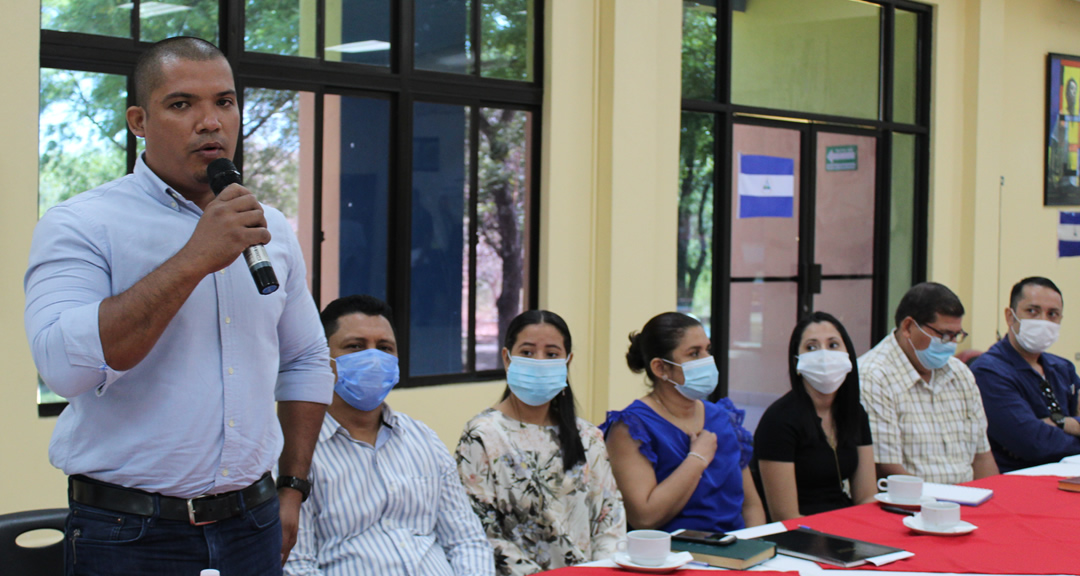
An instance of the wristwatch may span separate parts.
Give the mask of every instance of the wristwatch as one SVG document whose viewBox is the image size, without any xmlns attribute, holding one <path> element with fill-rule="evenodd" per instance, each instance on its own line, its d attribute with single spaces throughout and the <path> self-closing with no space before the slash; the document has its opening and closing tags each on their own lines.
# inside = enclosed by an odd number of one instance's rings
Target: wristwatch
<svg viewBox="0 0 1080 576">
<path fill-rule="evenodd" d="M 1050 411 L 1050 417 L 1051 421 L 1060 428 L 1064 429 L 1066 421 L 1065 415 L 1060 411 Z"/>
<path fill-rule="evenodd" d="M 290 488 L 299 491 L 302 496 L 302 502 L 307 500 L 311 491 L 311 484 L 308 480 L 299 478 L 292 476 L 279 476 L 276 481 L 276 486 L 278 489 L 285 488 Z"/>
</svg>

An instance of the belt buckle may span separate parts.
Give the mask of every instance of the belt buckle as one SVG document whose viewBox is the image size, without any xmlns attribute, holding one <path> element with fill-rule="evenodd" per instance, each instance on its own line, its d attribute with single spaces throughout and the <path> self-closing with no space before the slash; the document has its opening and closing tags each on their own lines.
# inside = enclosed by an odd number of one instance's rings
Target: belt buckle
<svg viewBox="0 0 1080 576">
<path fill-rule="evenodd" d="M 193 498 L 187 499 L 186 502 L 189 520 L 190 524 L 194 526 L 201 526 L 216 523 L 218 520 L 213 520 L 202 522 L 196 521 L 195 516 L 194 501 L 210 497 L 211 495 L 204 494 Z"/>
</svg>

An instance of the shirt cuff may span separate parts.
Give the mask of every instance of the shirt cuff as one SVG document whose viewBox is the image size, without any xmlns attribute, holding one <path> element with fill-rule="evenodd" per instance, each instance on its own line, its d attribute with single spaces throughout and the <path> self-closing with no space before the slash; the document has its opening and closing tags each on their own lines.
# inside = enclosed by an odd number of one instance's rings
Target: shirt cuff
<svg viewBox="0 0 1080 576">
<path fill-rule="evenodd" d="M 61 313 L 58 323 L 63 338 L 64 350 L 71 367 L 96 369 L 102 374 L 102 381 L 95 386 L 97 396 L 103 395 L 108 387 L 127 372 L 114 370 L 105 363 L 99 328 L 99 301 L 67 310 Z"/>
<path fill-rule="evenodd" d="M 328 364 L 325 372 L 302 371 L 286 372 L 279 373 L 277 383 L 275 396 L 278 402 L 289 401 L 296 401 L 311 402 L 328 405 L 331 403 L 333 397 L 334 379 L 333 373 Z"/>
</svg>

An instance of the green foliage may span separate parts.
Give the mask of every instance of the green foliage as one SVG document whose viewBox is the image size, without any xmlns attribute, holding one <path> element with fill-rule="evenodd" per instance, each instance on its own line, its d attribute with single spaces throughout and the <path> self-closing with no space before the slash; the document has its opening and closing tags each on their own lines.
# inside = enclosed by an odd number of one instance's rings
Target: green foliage
<svg viewBox="0 0 1080 576">
<path fill-rule="evenodd" d="M 697 9 L 684 8 L 683 17 L 682 56 L 682 93 L 684 98 L 711 100 L 715 99 L 716 65 L 716 28 L 717 24 L 715 14 Z"/>
<path fill-rule="evenodd" d="M 291 219 L 296 219 L 298 209 L 300 153 L 299 96 L 295 91 L 250 88 L 245 90 L 244 115 L 244 169 L 247 186 L 255 191 L 260 201 L 278 209 Z"/>
<path fill-rule="evenodd" d="M 533 0 L 486 0 L 481 2 L 481 72 L 484 77 L 529 81 L 533 80 L 532 59 L 534 48 L 533 38 L 535 27 L 533 23 L 534 17 Z"/>
<path fill-rule="evenodd" d="M 121 37 L 130 37 L 130 10 L 117 8 L 117 0 L 41 0 L 41 29 L 67 31 Z"/>
<path fill-rule="evenodd" d="M 296 56 L 300 55 L 300 8 L 301 0 L 247 0 L 245 11 L 245 34 L 244 43 L 246 51 Z"/>
</svg>

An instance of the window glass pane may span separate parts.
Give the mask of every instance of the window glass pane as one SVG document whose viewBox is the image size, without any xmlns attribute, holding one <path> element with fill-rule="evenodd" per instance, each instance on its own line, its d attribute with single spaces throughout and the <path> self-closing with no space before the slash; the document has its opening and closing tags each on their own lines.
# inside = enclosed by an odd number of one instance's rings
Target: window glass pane
<svg viewBox="0 0 1080 576">
<path fill-rule="evenodd" d="M 533 0 L 484 0 L 481 4 L 482 29 L 481 72 L 482 76 L 503 79 L 529 81 L 533 80 L 533 62 L 535 35 Z"/>
<path fill-rule="evenodd" d="M 51 207 L 77 194 L 123 176 L 126 171 L 127 132 L 125 115 L 127 94 L 126 76 L 41 68 L 40 73 L 39 139 L 39 216 Z M 51 392 L 38 377 L 38 404 L 59 403 L 66 400 Z"/>
<path fill-rule="evenodd" d="M 368 294 L 387 300 L 389 202 L 390 104 L 388 100 L 327 95 L 324 101 L 324 129 L 322 215 L 324 239 L 321 248 L 321 303 L 325 305 L 337 297 L 355 294 Z"/>
<path fill-rule="evenodd" d="M 880 6 L 848 0 L 755 0 L 747 3 L 745 12 L 733 12 L 732 51 L 732 103 L 779 109 L 865 118 L 878 118 L 878 100 Z"/>
<path fill-rule="evenodd" d="M 869 350 L 873 344 L 871 339 L 873 279 L 826 280 L 822 281 L 820 293 L 814 296 L 814 310 L 828 312 L 839 320 L 848 332 L 856 351 L 856 355 L 861 355 Z"/>
<path fill-rule="evenodd" d="M 419 69 L 466 74 L 473 71 L 471 16 L 471 0 L 415 0 L 415 68 Z"/>
<path fill-rule="evenodd" d="M 41 0 L 41 29 L 131 38 L 131 3 L 122 4 L 114 0 Z"/>
<path fill-rule="evenodd" d="M 876 137 L 822 132 L 817 135 L 817 158 L 815 200 L 815 263 L 820 264 L 824 275 L 839 275 L 874 274 L 874 238 L 876 175 Z"/>
<path fill-rule="evenodd" d="M 315 57 L 316 27 L 316 2 L 312 0 L 247 0 L 245 7 L 245 30 L 244 47 L 245 51 L 308 57 Z"/>
<path fill-rule="evenodd" d="M 147 42 L 154 42 L 176 36 L 194 36 L 217 44 L 218 20 L 218 0 L 170 0 L 170 2 L 141 2 L 140 7 L 140 39 Z"/>
<path fill-rule="evenodd" d="M 349 62 L 380 66 L 390 66 L 390 45 L 391 19 L 389 1 L 353 0 L 341 0 L 327 3 L 325 60 Z"/>
<path fill-rule="evenodd" d="M 908 123 L 914 123 L 916 119 L 918 36 L 918 14 L 898 9 L 895 14 L 894 80 L 893 99 L 893 118 L 895 122 Z"/>
<path fill-rule="evenodd" d="M 677 261 L 677 305 L 679 311 L 692 314 L 699 318 L 706 327 L 711 326 L 712 270 L 711 266 L 713 219 L 715 120 L 712 114 L 683 112 L 681 129 L 680 150 Z"/>
<path fill-rule="evenodd" d="M 79 193 L 93 188 L 124 175 L 126 171 L 127 130 L 125 113 L 127 93 L 126 76 L 42 68 L 40 74 L 41 89 L 39 111 L 39 213 L 43 214 L 50 207 Z"/>
<path fill-rule="evenodd" d="M 466 158 L 468 149 L 466 145 L 468 107 L 418 102 L 414 106 L 414 122 L 412 176 L 412 218 L 410 318 L 410 376 L 459 373 L 464 371 L 462 332 L 464 299 L 463 278 L 469 275 L 462 226 L 466 213 L 468 186 Z"/>
<path fill-rule="evenodd" d="M 716 68 L 716 0 L 684 0 L 683 5 L 682 55 L 682 94 L 684 98 L 715 100 Z"/>
<path fill-rule="evenodd" d="M 732 282 L 730 286 L 728 396 L 747 412 L 746 426 L 752 430 L 766 408 L 791 389 L 788 373 L 787 350 L 791 332 L 796 322 L 798 286 L 797 282 Z"/>
<path fill-rule="evenodd" d="M 913 284 L 913 269 L 914 249 L 916 136 L 896 133 L 892 137 L 892 168 L 890 222 L 890 237 L 888 281 L 888 302 L 887 309 L 890 315 L 897 307 L 902 297 Z"/>
<path fill-rule="evenodd" d="M 505 109 L 481 108 L 479 122 L 479 140 L 477 226 L 478 230 L 476 272 L 476 370 L 488 370 L 501 368 L 500 354 L 501 343 L 510 321 L 525 309 L 526 298 L 528 215 L 530 192 L 532 113 Z"/>
</svg>

